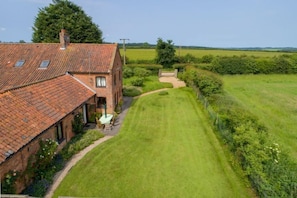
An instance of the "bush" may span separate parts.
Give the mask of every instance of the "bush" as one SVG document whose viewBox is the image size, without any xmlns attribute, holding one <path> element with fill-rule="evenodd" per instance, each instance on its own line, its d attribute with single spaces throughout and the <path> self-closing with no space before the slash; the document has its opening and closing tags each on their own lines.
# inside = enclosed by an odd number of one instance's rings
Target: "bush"
<svg viewBox="0 0 297 198">
<path fill-rule="evenodd" d="M 72 156 L 85 148 L 90 145 L 96 140 L 104 136 L 104 135 L 96 130 L 88 130 L 84 132 L 77 135 L 72 138 L 62 150 L 61 152 L 56 155 L 52 157 L 50 162 L 48 162 L 45 169 L 36 171 L 34 168 L 43 167 L 43 161 L 42 166 L 38 165 L 38 159 L 36 162 L 37 166 L 31 166 L 27 167 L 34 170 L 25 170 L 26 173 L 36 172 L 40 175 L 34 178 L 34 181 L 21 193 L 28 195 L 36 197 L 44 197 L 45 193 L 52 183 L 54 176 L 57 172 L 63 168 L 67 160 L 69 160 Z M 36 155 L 42 155 L 47 150 L 51 152 L 53 150 L 43 146 L 39 149 L 41 153 L 37 153 Z M 45 141 L 46 144 L 50 141 Z M 41 159 L 45 159 L 42 156 Z M 51 143 L 47 145 L 52 145 Z M 52 156 L 51 154 L 47 156 Z"/>
<path fill-rule="evenodd" d="M 124 87 L 123 90 L 123 94 L 124 96 L 133 97 L 141 95 L 142 92 L 137 88 L 135 87 L 130 86 L 132 87 Z"/>
<path fill-rule="evenodd" d="M 154 64 L 130 64 L 126 67 L 132 68 L 130 69 L 139 68 L 143 68 L 151 71 L 153 75 L 154 74 L 158 74 L 159 69 L 162 69 L 163 68 L 162 65 Z"/>
<path fill-rule="evenodd" d="M 143 68 L 139 67 L 135 67 L 133 71 L 134 71 L 134 76 L 140 77 L 142 78 L 150 76 L 152 73 L 150 70 Z"/>
<path fill-rule="evenodd" d="M 170 94 L 166 91 L 161 91 L 157 94 L 160 95 L 167 95 Z"/>
<path fill-rule="evenodd" d="M 82 113 L 79 113 L 74 116 L 74 120 L 72 122 L 72 128 L 74 133 L 78 134 L 83 132 L 84 123 L 83 122 L 83 117 Z"/>
<path fill-rule="evenodd" d="M 20 173 L 19 172 L 14 170 L 10 170 L 9 172 L 5 174 L 4 180 L 1 183 L 3 184 L 0 186 L 1 188 L 1 192 L 4 194 L 15 194 L 16 192 L 16 190 L 15 185 L 17 180 L 20 175 Z"/>
<path fill-rule="evenodd" d="M 123 68 L 123 77 L 125 78 L 129 78 L 133 76 L 134 75 L 133 70 L 131 67 L 125 66 Z"/>
<path fill-rule="evenodd" d="M 77 135 L 72 138 L 66 146 L 62 149 L 61 154 L 64 160 L 68 160 L 69 159 L 75 154 L 82 150 L 91 144 L 96 140 L 99 139 L 104 136 L 104 135 L 100 133 L 96 130 L 89 130 L 85 132 Z"/>
<path fill-rule="evenodd" d="M 138 86 L 139 87 L 143 86 L 144 80 L 142 77 L 139 77 L 131 81 L 131 84 L 134 86 Z"/>
<path fill-rule="evenodd" d="M 221 136 L 228 145 L 250 181 L 253 187 L 257 192 L 260 197 L 297 197 L 297 164 L 292 162 L 289 158 L 289 156 L 282 151 L 269 134 L 268 129 L 260 123 L 256 116 L 243 107 L 233 99 L 226 95 L 220 94 L 211 96 L 210 101 L 217 113 L 211 112 L 210 109 L 212 109 L 210 105 L 205 105 L 210 114 L 217 114 L 214 125 Z"/>
<path fill-rule="evenodd" d="M 185 68 L 187 65 L 188 64 L 175 64 L 174 63 L 173 68 L 178 70 L 178 72 L 183 72 Z"/>
<path fill-rule="evenodd" d="M 221 93 L 222 91 L 223 83 L 221 79 L 217 74 L 204 70 L 196 69 L 192 67 L 187 67 L 187 69 L 180 78 L 185 81 L 188 85 L 192 86 L 193 85 L 199 88 L 200 92 L 205 96 L 209 96 L 213 94 Z"/>
<path fill-rule="evenodd" d="M 212 64 L 211 71 L 221 74 L 254 74 L 258 73 L 258 70 L 255 59 L 250 57 L 242 56 L 234 56 L 230 57 L 217 57 L 213 59 Z"/>
<path fill-rule="evenodd" d="M 96 117 L 99 118 L 101 117 L 102 113 L 98 112 L 95 112 L 91 114 L 89 121 L 93 123 L 97 122 L 96 121 Z"/>
</svg>

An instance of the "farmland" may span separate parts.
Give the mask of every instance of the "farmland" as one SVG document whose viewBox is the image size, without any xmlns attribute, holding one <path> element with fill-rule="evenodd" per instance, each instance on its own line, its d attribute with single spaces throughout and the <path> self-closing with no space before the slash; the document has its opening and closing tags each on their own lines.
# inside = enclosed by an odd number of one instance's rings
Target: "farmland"
<svg viewBox="0 0 297 198">
<path fill-rule="evenodd" d="M 297 76 L 295 75 L 242 75 L 238 76 L 223 76 L 224 82 L 225 90 L 255 115 L 257 115 L 260 121 L 265 125 L 276 140 L 281 145 L 283 149 L 288 150 L 289 154 L 293 156 L 293 158 L 297 159 L 297 143 L 296 145 L 297 137 L 296 127 L 297 119 Z"/>
<path fill-rule="evenodd" d="M 201 49 L 177 48 L 176 51 L 176 55 L 179 56 L 183 56 L 187 54 L 191 54 L 196 57 L 200 58 L 206 55 L 221 56 L 233 56 L 235 55 L 240 56 L 242 55 L 260 57 L 272 57 L 277 56 L 283 54 L 287 54 L 286 52 L 268 51 L 246 51 L 238 50 L 208 49 Z M 152 60 L 154 59 L 156 54 L 155 49 L 126 49 L 125 53 L 127 58 L 131 60 Z M 123 49 L 120 49 L 121 55 L 123 55 Z"/>
</svg>

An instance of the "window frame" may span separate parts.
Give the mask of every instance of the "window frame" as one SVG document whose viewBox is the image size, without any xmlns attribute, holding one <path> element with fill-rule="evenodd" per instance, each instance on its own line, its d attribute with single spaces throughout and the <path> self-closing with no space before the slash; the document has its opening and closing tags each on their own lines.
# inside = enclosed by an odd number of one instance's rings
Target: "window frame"
<svg viewBox="0 0 297 198">
<path fill-rule="evenodd" d="M 56 132 L 55 130 L 56 140 L 59 144 L 65 140 L 63 129 L 63 125 L 62 122 L 59 122 L 56 126 Z"/>
<path fill-rule="evenodd" d="M 97 108 L 104 108 L 104 105 L 106 105 L 106 101 L 107 103 L 106 98 L 107 97 L 97 97 Z"/>
<path fill-rule="evenodd" d="M 23 66 L 25 62 L 25 61 L 23 58 L 22 60 L 18 60 L 15 64 L 15 68 L 16 66 L 18 68 Z"/>
<path fill-rule="evenodd" d="M 104 76 L 96 76 L 96 87 L 99 88 L 105 88 L 106 86 L 106 77 Z M 97 83 L 100 82 L 100 84 Z M 101 81 L 98 81 L 99 80 Z"/>
<path fill-rule="evenodd" d="M 44 69 L 48 68 L 49 64 L 50 64 L 50 60 L 43 60 L 39 66 L 39 68 Z"/>
</svg>

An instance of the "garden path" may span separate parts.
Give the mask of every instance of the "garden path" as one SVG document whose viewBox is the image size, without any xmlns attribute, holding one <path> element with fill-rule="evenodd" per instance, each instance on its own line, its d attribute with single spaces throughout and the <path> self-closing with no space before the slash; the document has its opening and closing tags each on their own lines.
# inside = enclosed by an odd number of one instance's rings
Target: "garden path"
<svg viewBox="0 0 297 198">
<path fill-rule="evenodd" d="M 96 141 L 92 144 L 77 154 L 72 157 L 69 162 L 67 162 L 64 168 L 56 174 L 53 180 L 53 183 L 48 190 L 46 195 L 45 198 L 50 198 L 52 197 L 54 192 L 59 185 L 70 170 L 76 163 L 84 157 L 87 153 L 100 144 L 108 140 L 117 134 L 130 106 L 134 98 L 130 97 L 124 97 L 123 101 L 122 112 L 120 113 L 113 129 L 109 131 L 104 131 L 102 132 L 106 135 L 104 137 Z M 173 88 L 177 88 L 186 86 L 186 84 L 182 81 L 177 78 L 173 77 L 160 77 L 159 80 L 161 82 L 168 82 L 173 84 Z M 157 92 L 168 89 L 169 88 L 157 90 L 140 95 L 142 96 Z M 87 127 L 90 128 L 96 128 L 96 124 L 91 124 Z"/>
</svg>

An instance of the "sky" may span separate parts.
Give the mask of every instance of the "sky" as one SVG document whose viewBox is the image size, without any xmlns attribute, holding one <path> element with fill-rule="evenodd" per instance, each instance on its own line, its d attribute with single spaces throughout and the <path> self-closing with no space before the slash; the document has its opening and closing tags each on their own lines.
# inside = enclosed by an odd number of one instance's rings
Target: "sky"
<svg viewBox="0 0 297 198">
<path fill-rule="evenodd" d="M 297 0 L 71 0 L 73 3 L 82 8 L 86 15 L 90 16 L 93 22 L 98 25 L 103 34 L 103 38 L 105 42 L 122 43 L 122 39 L 129 39 L 125 43 L 141 43 L 146 42 L 152 44 L 156 44 L 158 37 L 165 41 L 170 40 L 177 46 L 231 47 L 297 47 L 297 27 L 296 23 L 297 15 Z M 18 42 L 23 39 L 26 42 L 31 42 L 32 38 L 32 27 L 40 9 L 48 6 L 53 0 L 0 0 L 0 42 Z"/>
</svg>

